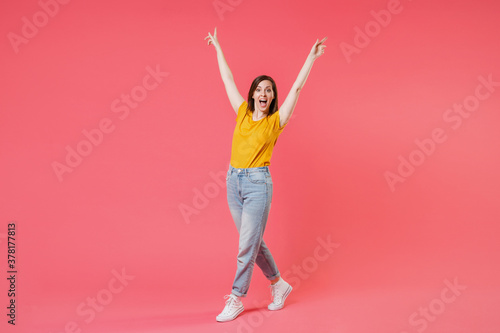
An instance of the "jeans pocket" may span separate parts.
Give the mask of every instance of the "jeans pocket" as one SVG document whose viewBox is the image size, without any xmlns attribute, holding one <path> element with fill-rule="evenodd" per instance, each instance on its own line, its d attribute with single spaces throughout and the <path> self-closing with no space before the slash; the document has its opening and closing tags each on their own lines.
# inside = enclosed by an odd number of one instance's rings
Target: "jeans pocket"
<svg viewBox="0 0 500 333">
<path fill-rule="evenodd" d="M 265 184 L 267 180 L 267 175 L 263 172 L 250 172 L 252 173 L 248 173 L 247 176 L 250 182 L 256 184 Z"/>
</svg>

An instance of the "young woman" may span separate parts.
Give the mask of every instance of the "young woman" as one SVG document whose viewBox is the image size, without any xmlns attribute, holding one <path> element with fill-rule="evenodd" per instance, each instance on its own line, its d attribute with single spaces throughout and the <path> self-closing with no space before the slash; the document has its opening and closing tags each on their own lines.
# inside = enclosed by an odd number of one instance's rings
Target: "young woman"
<svg viewBox="0 0 500 333">
<path fill-rule="evenodd" d="M 231 294 L 224 296 L 227 300 L 224 309 L 215 319 L 220 322 L 233 320 L 245 309 L 240 298 L 247 295 L 255 262 L 271 283 L 272 302 L 268 307 L 269 311 L 283 308 L 285 300 L 293 288 L 283 279 L 271 254 L 263 239 L 263 235 L 269 214 L 273 191 L 273 185 L 269 167 L 273 149 L 279 136 L 291 117 L 299 96 L 315 60 L 324 53 L 326 36 L 322 41 L 316 40 L 291 90 L 282 105 L 278 109 L 278 93 L 275 82 L 271 77 L 264 75 L 257 77 L 251 84 L 247 101 L 240 95 L 217 38 L 217 31 L 215 27 L 214 35 L 207 33 L 208 45 L 213 44 L 216 50 L 220 73 L 230 102 L 236 114 L 236 125 L 233 136 L 231 158 L 226 178 L 227 188 L 227 198 L 230 211 L 239 233 L 239 250 L 237 258 L 237 269 Z"/>
</svg>

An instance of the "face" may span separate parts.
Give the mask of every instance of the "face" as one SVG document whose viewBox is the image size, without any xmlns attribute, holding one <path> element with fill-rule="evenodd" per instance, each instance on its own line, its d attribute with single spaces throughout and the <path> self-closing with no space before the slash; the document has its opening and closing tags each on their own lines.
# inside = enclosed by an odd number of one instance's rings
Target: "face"
<svg viewBox="0 0 500 333">
<path fill-rule="evenodd" d="M 262 112 L 269 113 L 269 108 L 271 103 L 274 98 L 274 94 L 271 81 L 267 80 L 262 80 L 258 85 L 256 89 L 253 94 L 253 97 L 255 105 L 255 110 L 259 110 Z"/>
</svg>

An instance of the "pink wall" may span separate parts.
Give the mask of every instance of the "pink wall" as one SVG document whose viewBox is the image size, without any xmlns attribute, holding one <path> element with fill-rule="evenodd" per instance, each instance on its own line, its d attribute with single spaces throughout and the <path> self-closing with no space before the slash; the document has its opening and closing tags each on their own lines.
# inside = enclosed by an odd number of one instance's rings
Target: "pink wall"
<svg viewBox="0 0 500 333">
<path fill-rule="evenodd" d="M 237 235 L 227 207 L 224 177 L 229 161 L 234 118 L 220 78 L 214 49 L 203 38 L 217 26 L 219 39 L 243 97 L 254 77 L 265 73 L 276 79 L 282 104 L 315 39 L 328 36 L 326 54 L 317 60 L 300 97 L 293 118 L 278 141 L 271 164 L 275 190 L 266 239 L 282 271 L 301 286 L 297 293 L 315 293 L 317 286 L 343 293 L 390 289 L 423 290 L 428 292 L 401 300 L 400 306 L 386 309 L 388 323 L 381 332 L 398 332 L 408 326 L 407 317 L 455 278 L 468 288 L 442 321 L 450 325 L 461 317 L 469 332 L 491 332 L 485 329 L 499 324 L 490 309 L 498 306 L 500 163 L 500 48 L 498 40 L 500 6 L 497 1 L 283 1 L 237 0 L 203 1 L 99 1 L 25 0 L 6 3 L 0 13 L 2 95 L 0 99 L 0 202 L 1 309 L 8 304 L 6 263 L 7 223 L 17 222 L 17 325 L 13 329 L 2 312 L 0 327 L 19 332 L 64 332 L 66 324 L 73 322 L 85 331 L 97 331 L 98 323 L 127 316 L 190 312 L 186 296 L 199 298 L 197 305 L 216 304 L 216 309 L 205 307 L 205 312 L 220 310 L 220 297 L 229 292 L 234 275 Z M 329 236 L 338 246 L 327 260 L 312 265 L 314 249 Z M 101 301 L 113 297 L 93 319 L 85 299 L 101 292 Z M 291 269 L 304 264 L 310 268 L 306 278 Z M 123 269 L 132 279 L 113 280 Z M 256 269 L 255 285 L 265 283 Z M 187 209 L 197 212 L 187 217 L 180 212 Z"/>
</svg>

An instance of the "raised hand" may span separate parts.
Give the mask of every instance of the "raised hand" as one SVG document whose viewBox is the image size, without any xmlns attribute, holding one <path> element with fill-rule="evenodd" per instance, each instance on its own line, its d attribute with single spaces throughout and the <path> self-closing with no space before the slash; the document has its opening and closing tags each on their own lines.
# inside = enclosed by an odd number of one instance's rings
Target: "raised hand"
<svg viewBox="0 0 500 333">
<path fill-rule="evenodd" d="M 212 36 L 209 31 L 207 37 L 205 37 L 205 41 L 208 37 L 208 45 L 213 44 L 216 49 L 218 49 L 220 46 L 217 37 L 217 28 L 215 27 L 214 33 Z"/>
<path fill-rule="evenodd" d="M 324 37 L 320 42 L 317 38 L 317 40 L 313 46 L 309 55 L 311 57 L 315 60 L 316 59 L 325 53 L 324 52 L 326 45 L 322 44 L 326 41 L 327 37 Z"/>
</svg>

